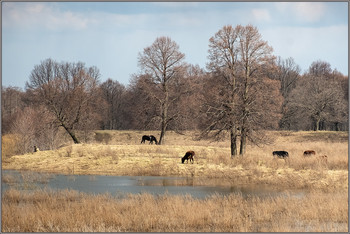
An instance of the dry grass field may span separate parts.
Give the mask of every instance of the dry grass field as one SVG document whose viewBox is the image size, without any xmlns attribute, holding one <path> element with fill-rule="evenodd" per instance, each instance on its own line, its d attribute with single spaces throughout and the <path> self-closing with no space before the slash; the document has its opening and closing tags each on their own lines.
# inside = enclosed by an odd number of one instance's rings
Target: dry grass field
<svg viewBox="0 0 350 234">
<path fill-rule="evenodd" d="M 268 198 L 259 198 L 254 196 L 247 198 L 234 194 L 227 196 L 214 196 L 201 200 L 186 196 L 159 195 L 155 196 L 148 194 L 130 195 L 125 198 L 114 197 L 108 194 L 100 195 L 90 195 L 67 190 L 54 192 L 42 190 L 26 193 L 13 189 L 7 190 L 2 197 L 2 232 L 9 232 L 348 232 L 348 132 L 268 132 L 269 141 L 263 146 L 248 145 L 246 155 L 230 159 L 229 142 L 195 141 L 192 131 L 182 135 L 168 131 L 165 145 L 140 145 L 142 134 L 152 134 L 157 136 L 157 132 L 117 131 L 98 131 L 89 144 L 68 145 L 56 150 L 39 152 L 3 158 L 2 168 L 71 174 L 140 175 L 187 176 L 194 178 L 194 183 L 200 185 L 208 184 L 206 178 L 218 178 L 223 185 L 256 184 L 264 184 L 289 189 L 302 189 L 308 191 L 305 196 L 280 196 Z M 181 158 L 189 150 L 196 151 L 195 164 L 181 164 Z M 290 155 L 289 160 L 273 159 L 272 150 L 287 150 Z M 303 150 L 316 150 L 316 155 L 309 158 L 303 158 Z M 328 155 L 327 162 L 318 160 L 319 155 Z M 26 178 L 27 181 L 46 179 L 44 178 Z M 12 178 L 1 178 L 8 181 Z"/>
<path fill-rule="evenodd" d="M 57 150 L 39 152 L 13 156 L 2 160 L 2 169 L 8 169 L 29 170 L 45 172 L 55 172 L 67 174 L 136 175 L 169 176 L 190 176 L 196 178 L 221 178 L 222 182 L 230 185 L 239 184 L 265 184 L 295 188 L 313 188 L 330 190 L 335 189 L 348 189 L 348 132 L 296 132 L 280 131 L 267 133 L 269 141 L 263 146 L 247 145 L 247 155 L 230 158 L 229 141 L 213 142 L 205 140 L 196 141 L 193 132 L 187 132 L 183 135 L 172 132 L 167 132 L 165 145 L 158 145 L 140 144 L 142 135 L 151 134 L 157 136 L 157 132 L 125 131 L 98 131 L 90 144 L 68 145 Z M 194 164 L 181 164 L 181 157 L 189 150 L 194 150 L 196 154 Z M 271 153 L 275 150 L 287 150 L 290 156 L 288 160 L 274 159 Z M 305 159 L 303 155 L 304 150 L 316 150 L 316 155 Z M 320 155 L 328 155 L 327 163 L 319 159 Z M 205 184 L 205 179 L 200 181 Z"/>
<path fill-rule="evenodd" d="M 263 199 L 256 197 L 246 199 L 239 195 L 220 196 L 214 195 L 203 200 L 199 200 L 186 196 L 173 196 L 167 195 L 153 196 L 149 194 L 130 195 L 124 199 L 119 199 L 108 194 L 94 196 L 67 190 L 54 192 L 50 191 L 39 191 L 24 194 L 17 190 L 8 190 L 2 198 L 2 232 L 348 232 L 348 202 L 346 193 L 335 192 L 331 195 L 318 192 L 312 192 L 303 197 L 283 196 Z"/>
</svg>

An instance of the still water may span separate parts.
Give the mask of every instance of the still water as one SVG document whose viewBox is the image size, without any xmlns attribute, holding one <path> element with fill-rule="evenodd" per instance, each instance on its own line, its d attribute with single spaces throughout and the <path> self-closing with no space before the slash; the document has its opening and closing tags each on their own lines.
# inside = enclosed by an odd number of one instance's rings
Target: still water
<svg viewBox="0 0 350 234">
<path fill-rule="evenodd" d="M 30 191 L 40 188 L 47 188 L 53 190 L 62 190 L 66 189 L 75 190 L 90 194 L 100 194 L 107 193 L 121 196 L 130 193 L 134 194 L 147 193 L 155 195 L 169 194 L 172 195 L 189 195 L 195 198 L 202 199 L 215 194 L 219 195 L 240 194 L 244 197 L 257 196 L 261 198 L 287 195 L 296 196 L 303 196 L 305 192 L 299 191 L 288 191 L 278 190 L 274 188 L 263 186 L 229 186 L 215 185 L 215 181 L 212 186 L 204 186 L 194 185 L 194 178 L 174 177 L 144 176 L 114 176 L 92 175 L 69 175 L 41 173 L 24 171 L 8 170 L 2 170 L 2 192 L 12 187 L 17 189 Z"/>
</svg>

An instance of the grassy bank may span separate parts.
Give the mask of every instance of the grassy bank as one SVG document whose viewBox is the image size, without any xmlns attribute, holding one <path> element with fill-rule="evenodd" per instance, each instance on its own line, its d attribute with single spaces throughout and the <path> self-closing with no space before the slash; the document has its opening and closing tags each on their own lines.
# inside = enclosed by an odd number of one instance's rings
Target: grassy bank
<svg viewBox="0 0 350 234">
<path fill-rule="evenodd" d="M 95 196 L 79 193 L 75 191 L 61 191 L 57 192 L 43 191 L 38 191 L 31 193 L 22 193 L 17 190 L 7 190 L 2 198 L 2 232 L 348 232 L 348 198 L 346 193 L 335 192 L 331 195 L 318 192 L 312 192 L 303 197 L 284 196 L 264 199 L 253 197 L 246 199 L 239 195 L 232 195 L 223 197 L 213 196 L 204 200 L 197 200 L 190 197 L 164 195 L 155 197 L 148 194 L 130 195 L 124 199 L 119 199 L 108 194 Z"/>
<path fill-rule="evenodd" d="M 329 190 L 338 189 L 346 190 L 348 186 L 348 132 L 290 132 L 286 131 L 268 132 L 268 140 L 265 145 L 260 146 L 248 145 L 246 155 L 230 159 L 229 141 L 213 142 L 205 140 L 198 141 L 193 138 L 194 132 L 188 132 L 182 135 L 171 132 L 167 133 L 165 145 L 156 145 L 140 144 L 142 134 L 152 134 L 157 136 L 157 132 L 126 131 L 97 131 L 89 144 L 70 145 L 54 150 L 13 156 L 9 158 L 3 159 L 2 168 L 7 169 L 32 170 L 46 172 L 56 172 L 70 174 L 136 175 L 189 176 L 196 178 L 221 178 L 223 183 L 228 185 L 239 184 L 266 184 L 292 188 L 313 188 Z M 194 150 L 196 155 L 194 164 L 181 164 L 181 157 L 189 150 Z M 287 150 L 290 155 L 289 160 L 273 159 L 272 154 L 273 150 Z M 315 150 L 318 154 L 309 158 L 303 158 L 303 150 Z M 318 155 L 328 155 L 327 163 L 318 159 Z M 206 183 L 203 179 L 197 183 Z"/>
</svg>

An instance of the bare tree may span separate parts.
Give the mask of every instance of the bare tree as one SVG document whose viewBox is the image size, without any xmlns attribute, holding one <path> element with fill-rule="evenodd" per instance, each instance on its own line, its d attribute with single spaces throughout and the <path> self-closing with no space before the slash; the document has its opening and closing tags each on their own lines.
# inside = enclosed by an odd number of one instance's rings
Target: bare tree
<svg viewBox="0 0 350 234">
<path fill-rule="evenodd" d="M 125 111 L 129 114 L 129 117 L 127 118 L 129 127 L 133 129 L 153 130 L 159 128 L 160 117 L 159 114 L 160 113 L 158 99 L 154 95 L 159 95 L 159 91 L 152 81 L 151 75 L 147 74 L 141 75 L 133 75 L 129 85 L 128 90 L 126 97 L 126 101 L 128 104 Z"/>
<path fill-rule="evenodd" d="M 100 75 L 98 69 L 95 67 L 86 68 L 84 64 L 80 62 L 76 63 L 58 63 L 52 59 L 48 59 L 35 66 L 30 75 L 30 80 L 26 85 L 28 90 L 30 90 L 36 98 L 39 103 L 43 103 L 54 115 L 59 125 L 63 127 L 73 140 L 75 144 L 80 142 L 75 134 L 75 130 L 83 118 L 88 118 L 92 111 L 91 104 L 97 100 L 94 92 L 96 89 Z"/>
<path fill-rule="evenodd" d="M 171 85 L 175 84 L 183 69 L 183 62 L 185 55 L 179 51 L 179 46 L 168 37 L 158 37 L 151 46 L 144 49 L 143 53 L 140 53 L 138 59 L 140 68 L 147 74 L 151 75 L 149 81 L 155 88 L 155 92 L 150 92 L 153 98 L 157 100 L 159 107 L 159 114 L 161 125 L 161 130 L 159 144 L 160 144 L 164 141 L 164 137 L 169 123 L 175 119 L 177 114 L 169 115 L 169 108 L 174 101 L 178 99 L 177 95 L 171 97 Z"/>
<path fill-rule="evenodd" d="M 344 76 L 343 74 L 339 72 L 335 69 L 332 73 L 333 79 L 340 85 L 342 93 L 342 97 L 340 100 L 341 104 L 341 108 L 332 112 L 337 114 L 331 123 L 333 126 L 329 129 L 338 131 L 342 130 L 343 131 L 348 131 L 349 115 L 349 81 L 348 76 Z"/>
<path fill-rule="evenodd" d="M 205 109 L 207 120 L 205 124 L 206 127 L 202 133 L 205 137 L 211 135 L 215 137 L 219 136 L 226 132 L 230 132 L 231 148 L 231 157 L 237 155 L 237 142 L 239 136 L 240 138 L 240 154 L 244 154 L 247 142 L 247 138 L 254 142 L 254 132 L 265 127 L 272 126 L 274 122 L 278 121 L 278 114 L 275 114 L 281 104 L 281 98 L 278 92 L 278 87 L 275 82 L 271 81 L 266 77 L 264 69 L 268 68 L 273 61 L 272 49 L 266 42 L 262 40 L 257 28 L 250 25 L 244 27 L 239 25 L 234 28 L 230 25 L 224 27 L 216 33 L 214 37 L 210 38 L 209 49 L 209 56 L 210 62 L 207 67 L 213 74 L 212 78 L 208 80 L 209 86 L 205 90 L 208 96 Z M 264 109 L 264 105 L 257 105 L 262 98 L 267 103 L 271 104 L 269 109 Z M 271 95 L 265 95 L 264 92 L 268 92 Z M 272 116 L 277 118 L 266 118 Z M 210 88 L 215 91 L 210 92 Z M 261 121 L 261 117 L 265 118 Z"/>
<path fill-rule="evenodd" d="M 237 155 L 238 119 L 235 111 L 236 109 L 238 95 L 237 84 L 236 80 L 238 75 L 237 67 L 239 56 L 239 35 L 242 29 L 242 26 L 238 26 L 234 28 L 230 25 L 228 25 L 219 30 L 209 41 L 209 60 L 208 69 L 212 72 L 214 80 L 217 79 L 217 85 L 222 84 L 217 91 L 219 101 L 213 97 L 207 101 L 205 110 L 207 118 L 207 127 L 202 131 L 202 135 L 207 136 L 211 135 L 214 137 L 219 137 L 224 132 L 229 131 L 230 135 L 231 149 L 231 157 Z M 212 93 L 207 88 L 208 94 Z M 216 81 L 211 80 L 211 83 Z"/>
<path fill-rule="evenodd" d="M 284 98 L 284 102 L 282 108 L 283 115 L 281 119 L 279 124 L 281 128 L 288 129 L 292 129 L 291 121 L 292 115 L 290 115 L 292 110 L 287 108 L 288 103 L 289 99 L 289 95 L 296 86 L 297 82 L 300 77 L 300 72 L 301 70 L 299 66 L 295 63 L 293 58 L 282 59 L 281 57 L 277 57 L 276 69 L 274 73 L 271 77 L 272 78 L 280 81 L 281 87 L 280 86 L 281 93 Z"/>
<path fill-rule="evenodd" d="M 252 108 L 255 101 L 259 98 L 256 94 L 259 89 L 255 89 L 254 86 L 259 86 L 263 81 L 260 76 L 262 75 L 260 71 L 263 66 L 266 70 L 266 64 L 271 64 L 274 58 L 272 55 L 272 47 L 268 46 L 267 42 L 262 40 L 257 28 L 251 25 L 247 25 L 240 30 L 239 37 L 239 65 L 242 69 L 241 87 L 241 91 L 240 95 L 242 99 L 240 111 L 241 112 L 240 119 L 240 153 L 241 155 L 245 154 L 248 134 L 253 130 L 254 123 L 253 119 L 256 112 L 257 111 Z M 267 101 L 269 99 L 263 99 Z"/>
<path fill-rule="evenodd" d="M 309 69 L 309 72 L 299 79 L 297 86 L 291 93 L 287 108 L 292 111 L 293 117 L 299 121 L 309 123 L 309 126 L 303 126 L 317 131 L 320 130 L 323 122 L 343 122 L 347 117 L 348 108 L 344 98 L 345 95 L 343 89 L 339 80 L 335 78 L 334 73 L 330 67 L 330 64 L 322 61 L 317 61 L 312 64 Z"/>
<path fill-rule="evenodd" d="M 324 76 L 324 77 L 328 77 L 330 76 L 332 72 L 331 65 L 327 62 L 319 60 L 317 61 L 315 61 L 310 65 L 308 73 L 311 75 L 319 77 Z"/>
<path fill-rule="evenodd" d="M 8 133 L 10 131 L 10 127 L 12 123 L 15 118 L 17 112 L 21 110 L 25 107 L 25 103 L 23 101 L 23 92 L 17 87 L 2 87 L 1 108 L 2 127 L 1 128 L 2 134 Z"/>
<path fill-rule="evenodd" d="M 301 69 L 300 68 L 295 62 L 293 58 L 290 57 L 284 60 L 280 57 L 278 57 L 277 61 L 277 65 L 276 80 L 280 80 L 281 86 L 281 93 L 285 99 L 286 98 L 287 98 L 292 89 L 294 89 L 297 81 L 300 76 Z"/>
<path fill-rule="evenodd" d="M 121 84 L 117 81 L 113 81 L 112 79 L 108 79 L 108 80 L 102 83 L 100 87 L 101 87 L 103 99 L 106 101 L 107 105 L 106 115 L 103 122 L 103 128 L 112 130 L 113 129 L 121 129 L 123 126 L 123 103 L 125 90 L 125 86 Z"/>
<path fill-rule="evenodd" d="M 12 133 L 18 136 L 18 138 L 17 149 L 20 151 L 17 153 L 23 154 L 31 151 L 33 148 L 35 140 L 36 126 L 37 121 L 36 120 L 36 114 L 34 109 L 27 107 L 22 110 L 18 112 L 16 117 L 12 123 L 11 126 L 11 133 Z"/>
<path fill-rule="evenodd" d="M 20 153 L 24 153 L 33 152 L 33 147 L 38 146 L 41 150 L 54 149 L 60 144 L 62 144 L 66 139 L 58 127 L 55 121 L 55 117 L 52 113 L 48 111 L 46 107 L 42 105 L 33 105 L 25 107 L 23 110 L 18 111 L 10 126 L 11 130 L 11 133 L 15 134 L 18 138 L 18 144 L 17 148 L 20 149 Z"/>
<path fill-rule="evenodd" d="M 183 77 L 180 77 L 181 85 L 177 86 L 178 91 L 181 95 L 179 99 L 176 103 L 176 110 L 180 113 L 179 117 L 176 122 L 176 126 L 171 126 L 171 129 L 174 129 L 181 133 L 183 129 L 184 130 L 190 130 L 197 129 L 201 121 L 199 116 L 201 115 L 200 110 L 203 103 L 205 93 L 202 92 L 203 86 L 208 75 L 209 74 L 197 65 L 188 65 L 185 72 Z"/>
</svg>

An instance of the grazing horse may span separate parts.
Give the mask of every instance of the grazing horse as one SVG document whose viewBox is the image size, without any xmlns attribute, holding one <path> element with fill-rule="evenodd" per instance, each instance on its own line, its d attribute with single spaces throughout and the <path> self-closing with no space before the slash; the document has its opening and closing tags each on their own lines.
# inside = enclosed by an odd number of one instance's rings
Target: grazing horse
<svg viewBox="0 0 350 234">
<path fill-rule="evenodd" d="M 188 164 L 188 160 L 192 161 L 192 163 L 194 163 L 194 159 L 193 157 L 195 156 L 195 152 L 193 151 L 187 151 L 183 158 L 181 160 L 183 164 L 186 159 Z"/>
<path fill-rule="evenodd" d="M 144 141 L 150 141 L 149 145 L 150 144 L 153 144 L 154 141 L 157 146 L 158 143 L 156 137 L 152 136 L 154 135 L 147 136 L 149 135 L 144 135 L 142 138 L 141 144 L 144 143 L 146 142 Z"/>
<path fill-rule="evenodd" d="M 151 135 L 150 136 L 150 143 L 154 144 L 153 143 L 154 141 L 157 146 L 158 144 L 158 142 L 155 136 Z"/>
<path fill-rule="evenodd" d="M 316 155 L 315 154 L 317 153 L 313 150 L 306 150 L 308 151 L 304 151 L 303 155 L 306 156 Z"/>
<path fill-rule="evenodd" d="M 289 157 L 289 155 L 287 151 L 273 151 L 273 157 L 277 156 L 279 158 L 285 159 Z"/>
</svg>

